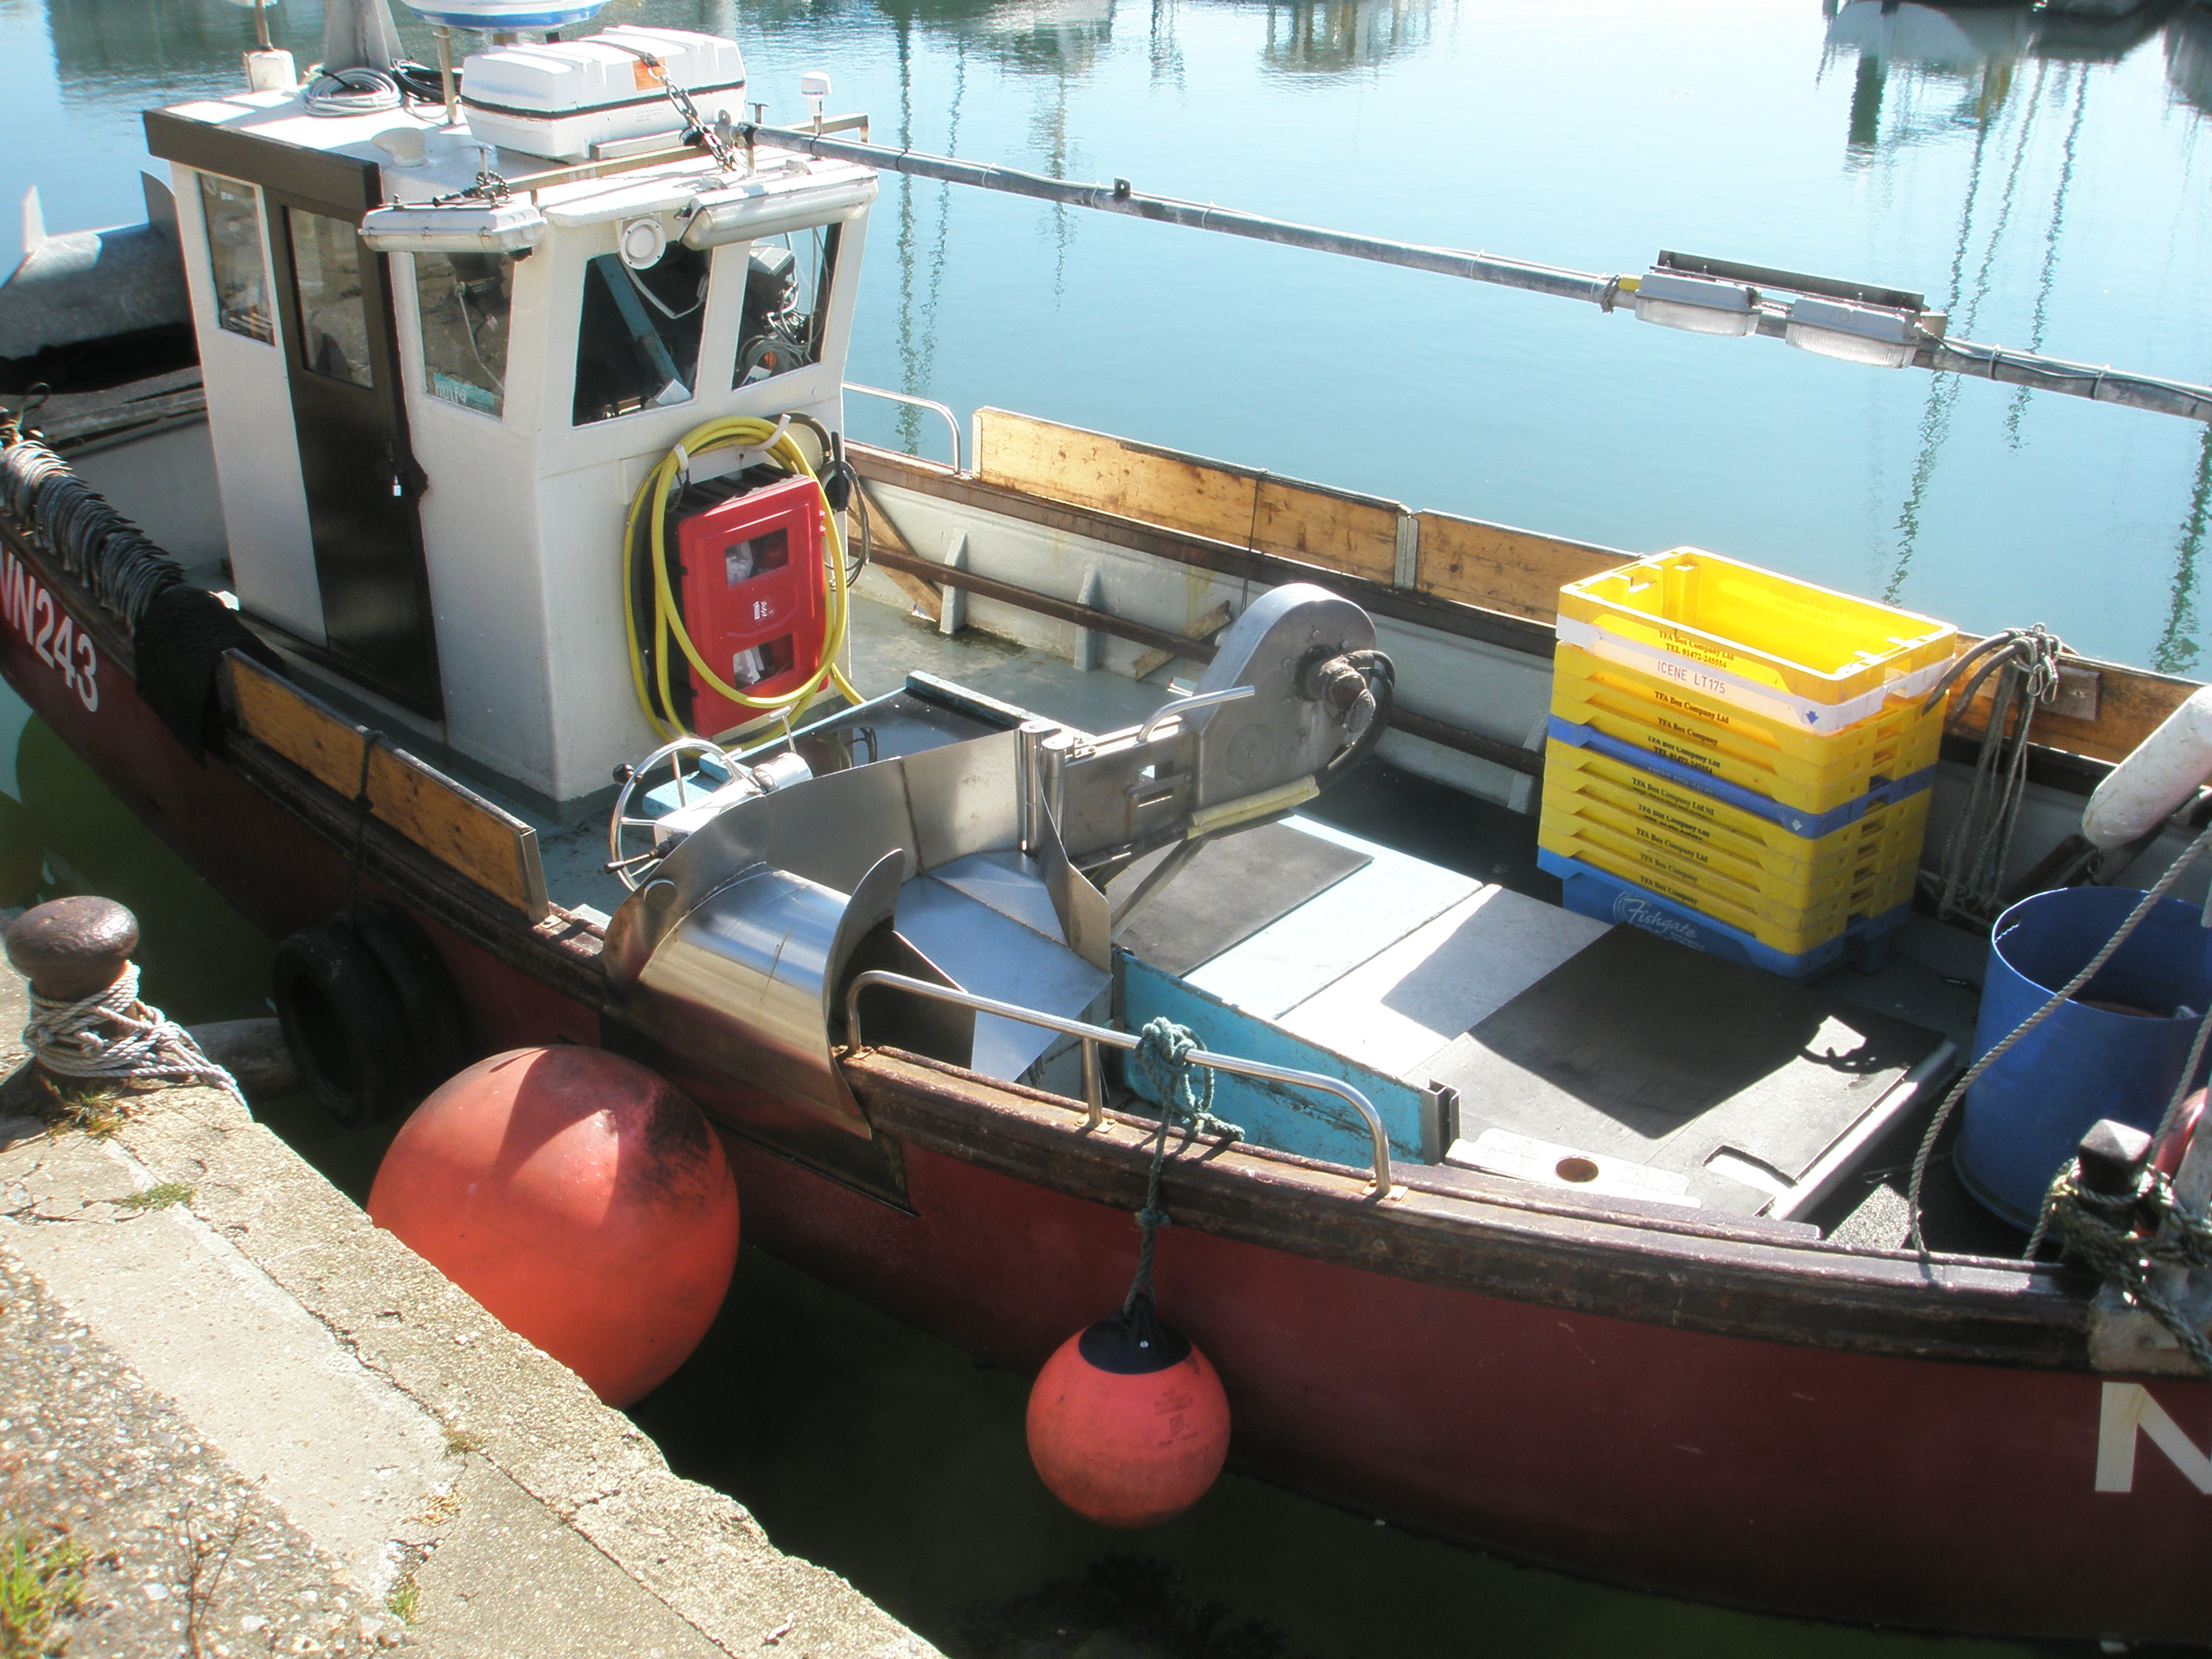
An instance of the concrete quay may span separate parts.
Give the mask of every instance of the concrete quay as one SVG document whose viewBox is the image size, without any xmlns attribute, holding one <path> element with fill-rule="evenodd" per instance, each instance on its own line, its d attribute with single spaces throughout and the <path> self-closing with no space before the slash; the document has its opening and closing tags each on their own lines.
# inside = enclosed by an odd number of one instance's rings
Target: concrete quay
<svg viewBox="0 0 2212 1659">
<path fill-rule="evenodd" d="M 222 1092 L 190 1088 L 119 1097 L 124 1114 L 103 1133 L 0 1112 L 0 1570 L 18 1538 L 48 1584 L 29 1608 L 73 1658 L 416 1651 L 434 1656 L 686 1659 L 779 1655 L 798 1659 L 922 1659 L 934 1651 L 834 1574 L 779 1552 L 740 1504 L 672 1472 L 652 1442 L 563 1367 L 513 1334 L 362 1212 Z M 23 1025 L 21 983 L 0 969 L 0 1032 Z M 21 1066 L 12 1036 L 0 1043 L 0 1069 Z"/>
</svg>

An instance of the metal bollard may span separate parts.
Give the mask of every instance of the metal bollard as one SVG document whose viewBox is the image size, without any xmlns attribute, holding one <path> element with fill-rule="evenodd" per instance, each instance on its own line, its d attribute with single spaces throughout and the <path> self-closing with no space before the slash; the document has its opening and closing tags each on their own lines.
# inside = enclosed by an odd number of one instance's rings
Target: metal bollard
<svg viewBox="0 0 2212 1659">
<path fill-rule="evenodd" d="M 88 896 L 64 897 L 36 906 L 9 925 L 4 937 L 8 961 L 29 981 L 33 992 L 50 1000 L 76 1002 L 107 990 L 125 972 L 141 935 L 133 913 L 115 901 Z"/>
</svg>

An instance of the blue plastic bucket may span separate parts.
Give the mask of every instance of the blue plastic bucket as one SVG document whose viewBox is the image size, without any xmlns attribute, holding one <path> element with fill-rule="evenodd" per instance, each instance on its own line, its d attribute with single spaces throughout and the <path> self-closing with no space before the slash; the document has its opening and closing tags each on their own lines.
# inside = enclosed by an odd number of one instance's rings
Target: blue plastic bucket
<svg viewBox="0 0 2212 1659">
<path fill-rule="evenodd" d="M 2033 1228 L 2049 1184 L 2095 1121 L 2111 1117 L 2148 1131 L 2155 1127 L 2181 1076 L 2200 1016 L 2212 996 L 2212 931 L 2203 927 L 2199 907 L 2168 898 L 2160 901 L 2094 981 L 2025 1036 L 1978 1080 L 1965 1099 L 1955 1161 L 1962 1183 L 1989 1209 L 2021 1228 Z M 1993 928 L 1973 1050 L 1978 1060 L 2088 963 L 2143 896 L 2138 890 L 2079 886 L 2034 895 L 2004 911 Z M 2143 1012 L 2130 1014 L 2086 1006 L 2085 1001 L 2111 1002 Z"/>
</svg>

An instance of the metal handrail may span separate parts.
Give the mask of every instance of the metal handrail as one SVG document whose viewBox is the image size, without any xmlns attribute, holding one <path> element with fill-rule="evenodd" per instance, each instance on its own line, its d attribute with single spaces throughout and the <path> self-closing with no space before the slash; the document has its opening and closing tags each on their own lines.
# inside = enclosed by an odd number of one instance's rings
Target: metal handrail
<svg viewBox="0 0 2212 1659">
<path fill-rule="evenodd" d="M 952 464 L 955 473 L 963 472 L 961 430 L 957 418 L 950 406 L 941 402 L 898 392 L 846 381 L 843 391 L 877 397 L 897 403 L 937 411 L 946 422 L 951 436 Z"/>
<path fill-rule="evenodd" d="M 1097 1048 L 1101 1044 L 1129 1052 L 1139 1047 L 1139 1036 L 884 970 L 866 970 L 854 978 L 846 994 L 847 1036 L 851 1049 L 862 1048 L 859 1010 L 860 994 L 869 988 L 887 987 L 1080 1038 L 1087 1108 L 1086 1132 L 1103 1125 L 1105 1106 L 1103 1073 Z M 1342 1081 L 1319 1074 L 1200 1050 L 1187 1054 L 1188 1062 L 1237 1075 L 1310 1088 L 1335 1096 L 1349 1103 L 1364 1121 L 1371 1139 L 1375 1190 L 1386 1196 L 1393 1187 L 1392 1165 L 1386 1130 L 1376 1110 L 1360 1091 Z"/>
</svg>

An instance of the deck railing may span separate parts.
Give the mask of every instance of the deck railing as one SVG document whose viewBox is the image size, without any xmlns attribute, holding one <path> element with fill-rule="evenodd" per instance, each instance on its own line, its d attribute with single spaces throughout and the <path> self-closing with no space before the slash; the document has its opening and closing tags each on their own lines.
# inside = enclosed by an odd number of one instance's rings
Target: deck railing
<svg viewBox="0 0 2212 1659">
<path fill-rule="evenodd" d="M 847 1038 L 853 1050 L 863 1047 L 859 1007 L 862 992 L 879 986 L 1080 1038 L 1087 1108 L 1086 1132 L 1103 1125 L 1105 1109 L 1103 1077 L 1098 1049 L 1103 1046 L 1127 1052 L 1139 1048 L 1139 1036 L 1068 1018 L 886 970 L 874 969 L 856 975 L 846 993 Z M 1370 1137 L 1374 1189 L 1378 1195 L 1388 1195 L 1394 1183 L 1387 1133 L 1378 1113 L 1363 1094 L 1352 1085 L 1325 1075 L 1200 1050 L 1186 1055 L 1189 1063 L 1238 1076 L 1311 1089 L 1334 1096 L 1350 1104 L 1364 1121 Z"/>
</svg>

